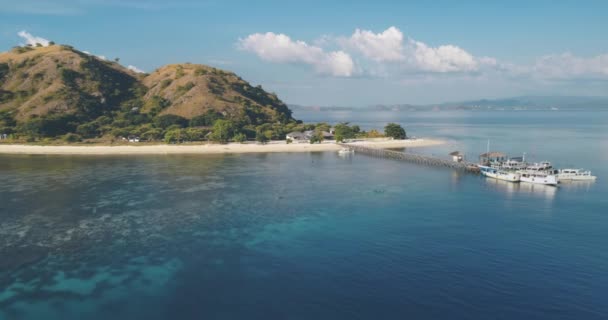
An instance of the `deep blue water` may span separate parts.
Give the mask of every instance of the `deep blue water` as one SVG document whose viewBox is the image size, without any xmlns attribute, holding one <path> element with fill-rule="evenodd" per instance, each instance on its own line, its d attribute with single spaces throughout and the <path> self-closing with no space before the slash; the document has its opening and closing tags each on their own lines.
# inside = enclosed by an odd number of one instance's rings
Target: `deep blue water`
<svg viewBox="0 0 608 320">
<path fill-rule="evenodd" d="M 608 186 L 608 112 L 471 112 L 398 114 L 388 113 L 318 113 L 295 115 L 309 121 L 353 121 L 367 128 L 380 128 L 388 121 L 404 123 L 410 135 L 439 137 L 450 141 L 444 146 L 405 150 L 442 156 L 453 150 L 464 150 L 470 158 L 485 150 L 488 138 L 493 148 L 516 155 L 525 151 L 532 160 L 551 160 L 559 166 L 575 165 L 594 170 L 598 182 L 565 184 L 559 188 L 501 183 L 472 175 L 357 155 L 345 159 L 332 152 L 319 153 L 204 156 L 132 156 L 110 157 L 57 156 L 0 156 L 0 319 L 443 319 L 606 319 L 608 315 Z"/>
</svg>

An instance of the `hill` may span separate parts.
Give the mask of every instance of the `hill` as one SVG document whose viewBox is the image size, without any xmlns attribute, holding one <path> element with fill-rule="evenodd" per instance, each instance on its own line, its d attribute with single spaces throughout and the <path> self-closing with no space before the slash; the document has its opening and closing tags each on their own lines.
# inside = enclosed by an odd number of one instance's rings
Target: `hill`
<svg viewBox="0 0 608 320">
<path fill-rule="evenodd" d="M 191 64 L 175 64 L 162 67 L 149 74 L 136 73 L 122 66 L 116 61 L 108 61 L 64 45 L 51 45 L 47 47 L 16 47 L 8 52 L 0 53 L 0 134 L 9 134 L 16 139 L 36 140 L 74 134 L 70 139 L 90 138 L 112 138 L 149 133 L 148 138 L 152 140 L 162 139 L 169 129 L 210 127 L 218 120 L 227 120 L 233 134 L 239 131 L 250 138 L 260 130 L 273 130 L 268 126 L 295 124 L 291 111 L 276 95 L 265 91 L 260 86 L 254 87 L 233 73 L 203 65 Z M 201 135 L 207 133 L 199 130 Z"/>
</svg>

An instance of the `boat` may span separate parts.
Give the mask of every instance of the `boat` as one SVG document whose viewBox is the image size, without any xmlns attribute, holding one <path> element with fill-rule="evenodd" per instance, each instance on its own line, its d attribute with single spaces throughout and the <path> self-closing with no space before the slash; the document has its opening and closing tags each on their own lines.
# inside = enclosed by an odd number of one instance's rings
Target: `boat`
<svg viewBox="0 0 608 320">
<path fill-rule="evenodd" d="M 520 182 L 520 173 L 511 172 L 492 167 L 488 166 L 478 165 L 479 168 L 482 175 L 492 178 L 505 181 L 514 182 Z"/>
<path fill-rule="evenodd" d="M 596 180 L 597 177 L 592 175 L 591 171 L 580 169 L 562 169 L 557 171 L 557 176 L 558 180 L 581 181 L 591 181 Z"/>
<path fill-rule="evenodd" d="M 533 165 L 526 166 L 525 170 L 531 171 L 542 172 L 552 171 L 553 168 L 550 162 L 546 161 L 542 161 L 544 162 L 537 163 L 531 164 Z"/>
<path fill-rule="evenodd" d="M 529 183 L 556 186 L 558 185 L 559 181 L 555 174 L 548 173 L 538 170 L 521 170 L 516 172 L 520 174 L 520 181 Z"/>
<path fill-rule="evenodd" d="M 339 156 L 340 155 L 349 155 L 354 154 L 355 151 L 353 149 L 347 148 L 343 148 L 338 151 Z"/>
</svg>

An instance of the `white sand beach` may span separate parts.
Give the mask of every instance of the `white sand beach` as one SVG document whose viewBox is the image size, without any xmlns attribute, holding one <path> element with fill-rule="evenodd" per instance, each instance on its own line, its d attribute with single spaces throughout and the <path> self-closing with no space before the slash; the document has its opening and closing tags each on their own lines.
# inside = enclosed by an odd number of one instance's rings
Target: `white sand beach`
<svg viewBox="0 0 608 320">
<path fill-rule="evenodd" d="M 49 146 L 14 144 L 0 144 L 0 154 L 33 154 L 56 155 L 100 155 L 155 154 L 214 154 L 237 153 L 259 153 L 282 152 L 306 152 L 339 150 L 341 146 L 333 142 L 326 142 L 319 144 L 297 143 L 288 144 L 282 141 L 274 141 L 263 145 L 254 143 L 204 144 L 189 144 L 173 145 L 161 144 L 157 145 L 141 144 L 111 146 L 107 145 L 73 145 Z M 434 139 L 409 139 L 403 140 L 357 141 L 350 144 L 364 145 L 381 148 L 426 147 L 444 143 L 443 141 Z"/>
</svg>

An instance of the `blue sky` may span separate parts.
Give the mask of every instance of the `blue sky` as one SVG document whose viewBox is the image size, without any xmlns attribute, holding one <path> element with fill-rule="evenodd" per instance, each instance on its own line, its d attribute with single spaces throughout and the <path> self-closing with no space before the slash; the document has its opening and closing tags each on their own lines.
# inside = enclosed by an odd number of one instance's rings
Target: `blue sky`
<svg viewBox="0 0 608 320">
<path fill-rule="evenodd" d="M 203 63 L 234 71 L 247 80 L 275 92 L 286 102 L 310 105 L 355 105 L 409 103 L 426 103 L 519 95 L 608 95 L 608 1 L 429 1 L 425 3 L 401 1 L 255 1 L 206 1 L 66 0 L 0 0 L 0 51 L 28 41 L 17 34 L 21 31 L 109 58 L 119 57 L 124 65 L 131 65 L 148 72 L 165 64 L 181 62 Z"/>
</svg>

